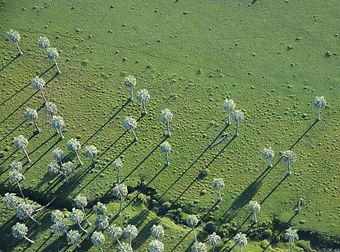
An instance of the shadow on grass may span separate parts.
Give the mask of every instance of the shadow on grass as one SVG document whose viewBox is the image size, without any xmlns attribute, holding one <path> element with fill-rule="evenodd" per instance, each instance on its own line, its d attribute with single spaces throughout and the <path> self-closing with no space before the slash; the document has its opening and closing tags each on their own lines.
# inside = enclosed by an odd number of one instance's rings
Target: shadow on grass
<svg viewBox="0 0 340 252">
<path fill-rule="evenodd" d="M 0 107 L 5 104 L 5 103 L 11 99 L 26 88 L 27 87 L 30 85 L 31 85 L 31 81 L 29 82 L 22 87 L 13 94 L 0 103 Z M 39 77 L 41 77 L 51 70 L 54 67 L 52 66 L 48 68 L 41 73 L 40 72 Z"/>
<path fill-rule="evenodd" d="M 300 143 L 300 141 L 313 127 L 317 124 L 318 120 L 315 120 L 304 132 L 292 145 L 289 149 L 290 150 L 295 147 L 295 146 L 299 141 Z"/>
<path fill-rule="evenodd" d="M 161 194 L 163 195 L 160 195 L 159 200 L 177 183 L 196 163 L 205 153 L 209 150 L 213 143 L 217 142 L 216 141 L 221 135 L 228 127 L 230 125 L 226 125 L 213 140 L 201 153 L 188 167 L 188 168 L 184 170 L 178 178 Z"/>
<path fill-rule="evenodd" d="M 138 251 L 138 248 L 145 243 L 145 242 L 150 236 L 150 231 L 153 225 L 157 224 L 158 222 L 158 218 L 151 220 L 145 225 L 144 226 L 139 232 L 137 236 L 132 242 L 132 246 L 134 250 Z M 144 220 L 143 221 L 144 223 Z"/>
<path fill-rule="evenodd" d="M 5 69 L 10 65 L 17 59 L 21 56 L 21 54 L 17 54 L 16 56 L 11 59 L 11 60 L 6 63 L 0 68 L 0 72 L 4 70 Z"/>
<path fill-rule="evenodd" d="M 0 249 L 2 249 L 4 251 L 14 251 L 14 247 L 15 247 L 18 241 L 13 239 L 11 233 L 11 229 L 18 221 L 18 220 L 14 214 L 12 217 L 2 224 L 1 223 L 0 230 L 0 236 L 2 241 L 7 241 L 5 242 L 1 242 L 0 245 Z"/>
<path fill-rule="evenodd" d="M 117 110 L 118 111 L 114 113 L 116 114 L 114 114 L 102 125 L 84 142 L 83 145 L 87 144 L 90 140 L 98 134 L 103 128 L 119 114 L 130 102 L 130 100 L 128 100 Z"/>
<path fill-rule="evenodd" d="M 15 131 L 23 125 L 25 124 L 25 120 L 23 120 L 19 125 L 14 128 L 3 137 L 0 141 L 1 142 L 7 138 L 9 136 Z"/>
<path fill-rule="evenodd" d="M 16 108 L 7 116 L 1 121 L 0 120 L 0 125 L 1 125 L 14 114 L 21 108 L 30 100 L 40 91 L 36 91 L 31 95 L 20 105 Z M 55 74 L 52 78 L 47 81 L 45 85 L 47 86 L 52 80 L 58 76 L 58 74 Z"/>
</svg>

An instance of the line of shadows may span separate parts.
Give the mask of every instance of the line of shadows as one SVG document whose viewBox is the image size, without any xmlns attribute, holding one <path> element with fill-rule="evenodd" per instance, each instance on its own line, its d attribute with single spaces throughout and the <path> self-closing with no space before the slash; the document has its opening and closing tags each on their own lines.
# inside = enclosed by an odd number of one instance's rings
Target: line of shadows
<svg viewBox="0 0 340 252">
<path fill-rule="evenodd" d="M 216 141 L 220 136 L 228 127 L 230 125 L 226 125 L 213 140 L 201 153 L 188 167 L 188 168 L 184 170 L 176 180 L 165 190 L 159 198 L 159 200 L 162 199 L 165 194 L 181 179 L 196 163 L 208 150 L 210 150 L 211 145 L 216 142 Z"/>
<path fill-rule="evenodd" d="M 6 103 L 8 101 L 21 92 L 27 87 L 32 84 L 30 83 L 32 82 L 30 82 L 26 84 L 18 90 L 13 94 L 0 103 L 0 107 Z M 42 72 L 43 73 L 39 74 L 39 77 L 41 77 L 51 70 L 54 67 L 52 66 L 50 67 Z"/>
<path fill-rule="evenodd" d="M 94 132 L 83 144 L 84 145 L 86 144 L 101 131 L 104 127 L 118 115 L 130 102 L 130 100 L 127 100 L 109 119 Z"/>
<path fill-rule="evenodd" d="M 317 124 L 318 120 L 315 120 L 304 132 L 292 145 L 289 149 L 290 150 L 294 148 L 295 146 L 307 133 Z"/>
<path fill-rule="evenodd" d="M 0 126 L 1 125 L 7 120 L 21 108 L 36 95 L 39 91 L 36 91 L 31 95 L 20 105 L 13 111 L 0 122 Z M 57 74 L 55 74 L 52 78 L 47 81 L 45 85 L 46 85 L 51 82 L 54 78 L 57 78 L 55 77 L 59 75 Z"/>
<path fill-rule="evenodd" d="M 21 56 L 21 54 L 17 54 L 16 56 L 11 59 L 11 60 L 6 63 L 0 68 L 0 72 L 4 70 L 5 69 L 10 65 L 17 59 Z"/>
</svg>

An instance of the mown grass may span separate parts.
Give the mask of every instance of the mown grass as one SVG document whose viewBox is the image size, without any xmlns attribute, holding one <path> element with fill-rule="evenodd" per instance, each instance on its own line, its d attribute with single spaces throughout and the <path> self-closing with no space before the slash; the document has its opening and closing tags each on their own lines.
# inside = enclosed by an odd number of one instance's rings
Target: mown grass
<svg viewBox="0 0 340 252">
<path fill-rule="evenodd" d="M 41 73 L 50 66 L 43 52 L 37 48 L 36 41 L 40 35 L 46 35 L 60 52 L 59 64 L 63 73 L 52 80 L 46 89 L 47 97 L 58 104 L 66 123 L 65 140 L 58 142 L 48 124 L 43 122 L 43 110 L 39 111 L 43 132 L 31 139 L 28 149 L 32 152 L 33 167 L 27 166 L 23 187 L 36 197 L 51 198 L 54 194 L 62 195 L 62 200 L 71 199 L 80 192 L 94 201 L 112 189 L 115 176 L 109 164 L 118 156 L 123 157 L 124 167 L 122 176 L 128 186 L 136 186 L 141 177 L 152 187 L 157 190 L 156 198 L 172 202 L 176 200 L 185 211 L 204 215 L 215 202 L 215 192 L 210 188 L 213 177 L 223 177 L 226 183 L 223 201 L 210 215 L 213 221 L 241 223 L 248 214 L 246 204 L 251 198 L 261 202 L 285 176 L 286 168 L 280 163 L 260 183 L 252 184 L 267 167 L 259 154 L 264 146 L 272 146 L 277 155 L 296 143 L 293 149 L 298 155 L 292 176 L 284 180 L 263 204 L 258 218 L 263 221 L 271 221 L 275 215 L 285 222 L 292 214 L 292 208 L 298 198 L 303 197 L 307 201 L 302 211 L 292 222 L 296 228 L 323 233 L 327 236 L 339 236 L 340 219 L 337 215 L 338 176 L 339 128 L 339 69 L 337 65 L 339 42 L 337 27 L 339 6 L 336 0 L 324 2 L 260 1 L 253 6 L 244 1 L 227 3 L 221 1 L 207 2 L 133 1 L 114 3 L 103 1 L 93 6 L 89 1 L 75 2 L 57 1 L 3 1 L 0 5 L 1 21 L 0 28 L 4 33 L 13 27 L 22 34 L 21 46 L 25 53 L 0 72 L 1 84 L 1 102 L 14 94 L 37 74 Z M 54 180 L 46 175 L 48 162 L 52 161 L 50 150 L 57 146 L 66 150 L 66 141 L 77 135 L 82 143 L 95 144 L 103 153 L 96 168 L 89 168 L 90 160 L 74 176 L 85 175 L 66 186 L 62 183 L 52 184 Z M 40 108 L 43 100 L 37 94 L 23 104 L 34 92 L 30 86 L 0 106 L 0 137 L 3 150 L 10 145 L 14 136 L 21 134 L 30 137 L 34 129 L 22 123 L 24 107 Z M 234 99 L 238 107 L 246 112 L 246 120 L 241 123 L 241 134 L 224 149 L 222 145 L 208 151 L 204 150 L 225 126 L 226 116 L 222 108 L 224 99 L 228 96 Z M 141 108 L 134 102 L 125 105 L 128 92 L 122 83 L 126 74 L 134 74 L 138 81 L 137 89 L 146 88 L 150 91 L 149 115 L 141 119 Z M 163 157 L 157 147 L 163 138 L 164 126 L 160 121 L 160 111 L 168 106 L 174 113 L 173 136 L 168 140 L 172 145 L 171 166 L 163 169 Z M 127 114 L 140 119 L 137 132 L 140 141 L 131 144 L 131 134 L 125 134 L 121 123 Z M 1 191 L 7 190 L 8 165 L 13 159 L 22 157 L 20 151 L 2 163 L 14 150 L 10 147 L 1 161 Z M 322 121 L 314 124 L 313 98 L 324 94 L 329 105 L 322 112 Z M 4 67 L 11 59 L 14 46 L 3 41 L 1 45 L 1 63 Z M 209 175 L 203 179 L 194 179 L 209 164 Z M 54 69 L 43 75 L 47 81 L 54 76 Z M 325 58 L 326 50 L 333 54 Z M 201 196 L 202 188 L 207 191 Z M 232 126 L 227 131 L 232 134 Z M 118 111 L 117 115 L 109 120 Z"/>
</svg>

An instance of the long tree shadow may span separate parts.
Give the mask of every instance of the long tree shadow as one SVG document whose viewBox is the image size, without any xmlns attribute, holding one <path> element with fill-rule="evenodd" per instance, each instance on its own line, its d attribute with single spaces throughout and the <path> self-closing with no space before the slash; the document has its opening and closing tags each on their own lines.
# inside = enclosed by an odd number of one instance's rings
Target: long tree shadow
<svg viewBox="0 0 340 252">
<path fill-rule="evenodd" d="M 17 221 L 18 223 L 18 221 L 15 215 L 11 215 L 13 216 L 5 222 L 0 225 L 0 236 L 2 241 L 7 241 L 5 242 L 1 242 L 0 245 L 0 249 L 2 249 L 4 251 L 13 251 L 16 244 L 16 243 L 13 238 L 12 240 L 11 234 L 11 230 L 12 226 L 14 226 Z"/>
<path fill-rule="evenodd" d="M 101 131 L 104 127 L 116 117 L 130 102 L 130 100 L 127 100 L 110 118 L 109 116 L 109 119 L 96 130 L 83 144 L 84 145 L 86 144 Z"/>
<path fill-rule="evenodd" d="M 22 126 L 25 122 L 25 120 L 23 120 L 19 125 L 14 128 L 3 137 L 0 141 L 1 142 L 7 138 L 9 136 L 15 131 Z"/>
<path fill-rule="evenodd" d="M 10 65 L 17 59 L 21 56 L 21 54 L 17 54 L 16 56 L 11 59 L 11 60 L 6 63 L 0 68 L 0 72 L 4 70 L 5 69 Z"/>
<path fill-rule="evenodd" d="M 139 248 L 139 247 L 144 244 L 146 240 L 150 237 L 150 229 L 151 229 L 153 225 L 157 224 L 158 222 L 157 217 L 156 219 L 150 220 L 139 232 L 137 236 L 133 241 L 132 244 L 133 250 L 134 248 L 137 252 Z"/>
<path fill-rule="evenodd" d="M 292 145 L 289 149 L 292 150 L 290 149 L 294 148 L 297 143 L 311 130 L 317 123 L 318 122 L 320 121 L 316 120 L 304 131 L 304 132 Z"/>
<path fill-rule="evenodd" d="M 31 95 L 20 105 L 16 108 L 7 116 L 1 121 L 0 120 L 0 125 L 1 125 L 14 114 L 21 108 L 30 100 L 40 91 L 36 91 Z M 45 85 L 47 86 L 52 80 L 58 76 L 58 74 L 55 74 L 52 78 L 47 81 Z"/>
<path fill-rule="evenodd" d="M 22 87 L 9 97 L 5 99 L 5 100 L 0 103 L 0 107 L 5 104 L 5 103 L 11 99 L 19 93 L 23 91 L 24 89 L 30 85 L 31 85 L 31 81 L 29 82 Z M 43 73 L 39 74 L 39 77 L 41 77 L 51 70 L 54 67 L 52 66 L 50 67 L 42 72 Z"/>
<path fill-rule="evenodd" d="M 165 190 L 159 198 L 159 201 L 177 182 L 196 164 L 196 162 L 209 150 L 213 143 L 217 142 L 216 141 L 221 135 L 228 127 L 230 125 L 226 125 L 213 140 L 200 154 L 188 167 L 188 168 L 184 170 L 176 180 Z"/>
</svg>

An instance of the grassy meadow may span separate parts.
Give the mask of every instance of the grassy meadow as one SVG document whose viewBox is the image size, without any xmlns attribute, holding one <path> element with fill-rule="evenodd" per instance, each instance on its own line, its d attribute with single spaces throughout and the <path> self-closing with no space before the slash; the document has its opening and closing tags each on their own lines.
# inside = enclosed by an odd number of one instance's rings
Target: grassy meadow
<svg viewBox="0 0 340 252">
<path fill-rule="evenodd" d="M 147 251 L 150 223 L 158 219 L 165 227 L 165 251 L 186 251 L 193 239 L 184 223 L 187 214 L 197 214 L 201 220 L 199 238 L 203 241 L 207 234 L 204 230 L 215 230 L 224 235 L 222 251 L 227 251 L 234 243 L 231 239 L 236 231 L 256 230 L 246 251 L 263 251 L 260 240 L 280 236 L 276 241 L 283 241 L 281 231 L 290 225 L 302 231 L 301 238 L 307 240 L 316 233 L 333 246 L 340 246 L 339 188 L 340 118 L 339 112 L 340 82 L 339 66 L 340 38 L 339 21 L 340 3 L 336 0 L 318 1 L 258 0 L 253 4 L 249 1 L 175 1 L 155 0 L 98 1 L 4 0 L 0 3 L 0 83 L 0 182 L 1 197 L 7 192 L 19 192 L 8 181 L 9 164 L 24 157 L 21 151 L 15 152 L 12 145 L 13 137 L 23 135 L 29 139 L 28 150 L 33 163 L 25 165 L 25 180 L 21 183 L 25 194 L 32 200 L 42 204 L 57 196 L 51 208 L 70 210 L 74 196 L 81 194 L 88 198 L 91 206 L 100 200 L 108 204 L 112 218 L 119 207 L 111 193 L 116 175 L 111 166 L 113 160 L 120 156 L 123 161 L 122 180 L 130 188 L 122 216 L 113 221 L 120 223 L 137 223 L 138 230 L 143 231 L 136 243 L 136 251 Z M 83 166 L 77 167 L 68 183 L 47 174 L 47 165 L 54 160 L 50 152 L 58 146 L 67 153 L 66 142 L 76 136 L 84 146 L 94 144 L 101 152 L 95 168 L 82 154 Z M 24 242 L 0 239 L 0 250 L 11 251 L 16 244 L 18 251 L 55 251 L 67 242 L 63 239 L 50 236 L 48 210 L 40 215 L 43 226 L 32 225 L 31 235 L 37 242 L 32 246 Z M 45 90 L 47 99 L 56 103 L 66 123 L 63 141 L 59 139 L 45 118 L 42 96 L 31 87 L 31 78 L 41 74 L 48 83 Z M 229 136 L 227 141 L 211 149 L 207 147 L 225 129 L 227 113 L 223 111 L 223 104 L 226 97 L 234 99 L 237 108 L 245 111 L 245 120 L 240 123 L 240 136 L 233 137 L 235 122 L 226 129 Z M 149 114 L 142 117 L 142 109 L 136 100 L 127 103 L 129 91 L 124 85 L 124 78 L 131 73 L 138 79 L 135 91 L 146 88 L 151 96 L 148 106 Z M 160 112 L 167 107 L 175 114 L 171 124 L 172 136 L 166 140 L 172 144 L 171 165 L 167 167 L 159 147 L 164 140 L 165 125 L 160 121 Z M 63 74 L 56 76 L 44 51 L 36 46 L 39 36 L 47 36 L 60 55 L 58 63 Z M 35 136 L 33 126 L 24 122 L 23 112 L 28 106 L 39 110 L 39 124 L 43 132 Z M 279 161 L 281 153 L 289 148 L 296 152 L 297 158 L 292 175 L 286 177 L 286 166 Z M 250 225 L 248 203 L 252 199 L 262 202 L 258 230 Z M 21 38 L 20 44 L 24 54 L 14 60 L 15 46 L 4 39 L 10 28 L 19 31 Z M 132 142 L 132 135 L 121 126 L 126 115 L 138 118 L 138 142 Z M 8 235 L 13 213 L 1 206 L 0 233 Z M 223 201 L 216 205 L 216 192 L 210 187 L 214 178 L 224 178 Z M 321 121 L 315 122 L 316 113 L 313 104 L 315 96 L 325 96 L 328 105 L 321 112 Z M 274 168 L 270 170 L 261 156 L 262 148 L 270 146 L 275 151 Z M 300 197 L 306 199 L 300 214 L 294 216 L 293 207 Z M 146 194 L 148 206 L 134 204 L 138 194 Z M 95 250 L 85 236 L 80 251 Z M 279 243 L 276 251 L 288 251 L 288 246 Z M 261 234 L 262 229 L 273 232 L 268 238 Z"/>
</svg>

